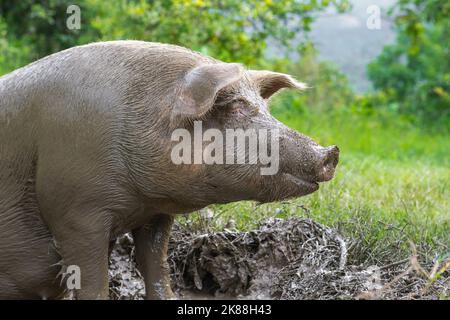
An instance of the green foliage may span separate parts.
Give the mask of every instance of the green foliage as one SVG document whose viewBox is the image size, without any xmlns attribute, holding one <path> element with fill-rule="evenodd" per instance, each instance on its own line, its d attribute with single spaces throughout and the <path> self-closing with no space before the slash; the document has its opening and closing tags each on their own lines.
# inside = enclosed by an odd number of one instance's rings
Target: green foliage
<svg viewBox="0 0 450 320">
<path fill-rule="evenodd" d="M 295 62 L 283 60 L 271 61 L 271 66 L 264 66 L 270 69 L 275 69 L 292 75 L 309 86 L 309 88 L 305 93 L 301 94 L 297 92 L 288 91 L 274 99 L 278 113 L 283 112 L 290 114 L 294 117 L 310 112 L 324 112 L 331 109 L 343 109 L 350 105 L 355 97 L 349 85 L 347 78 L 341 73 L 330 63 L 317 60 L 318 53 L 309 42 L 300 46 L 298 52 L 300 58 Z"/>
<path fill-rule="evenodd" d="M 19 1 L 0 1 L 0 16 L 3 20 L 5 24 L 7 32 L 7 41 L 14 43 L 19 42 L 24 46 L 30 48 L 28 60 L 34 60 L 51 53 L 56 52 L 71 46 L 77 44 L 79 36 L 79 32 L 70 30 L 66 27 L 67 14 L 66 13 L 67 7 L 73 3 L 73 1 L 67 0 L 46 0 L 42 1 L 28 0 L 23 0 Z"/>
<path fill-rule="evenodd" d="M 299 32 L 309 31 L 313 13 L 333 5 L 340 10 L 345 10 L 348 6 L 348 0 L 308 0 L 304 1 L 288 0 L 276 1 L 272 0 L 254 1 L 228 0 L 229 1 L 179 0 L 149 1 L 141 0 L 118 1 L 84 0 L 76 1 L 81 8 L 82 20 L 82 29 L 77 31 L 67 30 L 65 23 L 67 17 L 66 10 L 71 0 L 49 0 L 44 1 L 24 0 L 18 2 L 0 2 L 0 14 L 4 19 L 8 29 L 8 39 L 23 39 L 35 54 L 30 60 L 49 54 L 74 45 L 100 40 L 131 39 L 179 44 L 211 55 L 227 61 L 232 60 L 255 65 L 263 56 L 268 37 L 284 46 Z"/>
<path fill-rule="evenodd" d="M 343 10 L 347 1 L 320 1 L 310 0 L 301 2 L 292 0 L 276 1 L 269 0 L 252 2 L 239 0 L 219 1 L 203 1 L 172 0 L 150 2 L 140 1 L 116 11 L 108 6 L 104 8 L 109 11 L 108 18 L 96 20 L 94 25 L 106 39 L 117 38 L 134 38 L 178 44 L 206 53 L 226 61 L 238 61 L 248 64 L 254 64 L 263 56 L 268 38 L 276 40 L 282 45 L 287 46 L 289 41 L 299 32 L 308 31 L 312 20 L 312 12 L 323 9 L 333 3 Z M 134 27 L 128 27 L 130 17 Z M 104 13 L 98 17 L 107 17 Z"/>
<path fill-rule="evenodd" d="M 381 90 L 391 104 L 397 103 L 399 111 L 415 115 L 422 119 L 437 123 L 449 129 L 450 117 L 450 2 L 438 0 L 431 1 L 401 0 L 396 8 L 398 35 L 397 42 L 393 45 L 385 47 L 381 55 L 372 63 L 368 67 L 368 73 L 376 89 Z"/>
<path fill-rule="evenodd" d="M 29 60 L 30 52 L 30 47 L 22 45 L 21 41 L 15 40 L 7 40 L 7 32 L 6 23 L 0 15 L 0 75 L 9 71 L 11 71 L 26 64 Z"/>
</svg>

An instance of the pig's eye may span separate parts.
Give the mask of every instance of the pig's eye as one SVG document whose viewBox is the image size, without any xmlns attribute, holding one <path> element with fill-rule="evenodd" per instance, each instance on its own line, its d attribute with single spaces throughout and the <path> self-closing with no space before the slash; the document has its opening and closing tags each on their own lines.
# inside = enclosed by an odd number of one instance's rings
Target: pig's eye
<svg viewBox="0 0 450 320">
<path fill-rule="evenodd" d="M 236 100 L 229 104 L 229 110 L 232 112 L 237 112 L 242 110 L 245 109 L 246 105 L 245 106 L 245 101 L 240 100 Z"/>
<path fill-rule="evenodd" d="M 238 99 L 229 104 L 229 110 L 233 115 L 250 116 L 251 116 L 258 113 L 258 109 L 257 108 L 246 101 L 242 99 Z"/>
</svg>

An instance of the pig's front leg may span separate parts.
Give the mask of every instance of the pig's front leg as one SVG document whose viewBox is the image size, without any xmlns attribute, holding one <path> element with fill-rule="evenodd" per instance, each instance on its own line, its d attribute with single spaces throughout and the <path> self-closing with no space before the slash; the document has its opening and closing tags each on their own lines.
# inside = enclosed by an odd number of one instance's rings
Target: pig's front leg
<svg viewBox="0 0 450 320">
<path fill-rule="evenodd" d="M 61 255 L 63 264 L 67 267 L 77 267 L 78 274 L 73 273 L 73 276 L 80 278 L 80 287 L 74 286 L 77 282 L 70 280 L 70 274 L 67 274 L 66 283 L 67 289 L 75 289 L 75 294 L 77 299 L 87 300 L 94 299 L 108 299 L 109 295 L 108 284 L 108 249 L 109 241 L 108 234 L 102 227 L 96 228 L 96 224 L 90 220 L 92 225 L 83 225 L 77 226 L 75 222 L 71 222 L 66 225 L 58 224 L 53 224 L 53 231 L 58 251 Z"/>
<path fill-rule="evenodd" d="M 175 297 L 171 289 L 170 282 L 170 272 L 167 260 L 167 254 L 170 231 L 174 220 L 173 216 L 160 214 L 154 216 L 148 224 L 140 228 L 133 230 L 133 235 L 136 251 L 136 258 L 139 269 L 144 278 L 146 290 L 146 299 L 172 299 Z"/>
</svg>

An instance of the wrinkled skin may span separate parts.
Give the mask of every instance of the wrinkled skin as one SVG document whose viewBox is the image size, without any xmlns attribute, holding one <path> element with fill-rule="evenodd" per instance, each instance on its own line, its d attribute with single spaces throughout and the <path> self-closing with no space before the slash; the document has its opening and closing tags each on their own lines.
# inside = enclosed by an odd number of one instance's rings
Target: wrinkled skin
<svg viewBox="0 0 450 320">
<path fill-rule="evenodd" d="M 76 265 L 81 268 L 81 288 L 74 293 L 78 299 L 104 299 L 108 297 L 108 255 L 110 242 L 125 232 L 132 231 L 135 240 L 138 265 L 145 279 L 147 299 L 172 298 L 166 261 L 167 244 L 174 215 L 192 212 L 210 204 L 247 200 L 267 202 L 302 196 L 318 190 L 318 182 L 330 180 L 337 164 L 339 151 L 336 147 L 323 148 L 308 138 L 286 127 L 271 116 L 267 107 L 269 97 L 282 88 L 302 89 L 303 85 L 286 75 L 263 71 L 250 71 L 237 64 L 226 64 L 180 47 L 134 41 L 116 41 L 77 47 L 52 55 L 0 78 L 0 235 L 0 298 L 59 298 L 65 293 L 65 283 L 58 274 L 63 266 Z M 202 119 L 204 128 L 216 128 L 223 132 L 228 128 L 279 129 L 280 163 L 277 175 L 261 176 L 258 165 L 186 164 L 176 165 L 170 159 L 171 150 L 176 142 L 171 140 L 171 134 L 176 127 L 193 131 L 193 121 Z"/>
</svg>

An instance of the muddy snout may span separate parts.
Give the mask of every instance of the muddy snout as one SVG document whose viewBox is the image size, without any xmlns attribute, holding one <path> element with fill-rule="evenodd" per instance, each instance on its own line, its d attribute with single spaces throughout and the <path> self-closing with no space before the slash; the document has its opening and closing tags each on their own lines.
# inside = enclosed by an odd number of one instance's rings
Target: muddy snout
<svg viewBox="0 0 450 320">
<path fill-rule="evenodd" d="M 321 148 L 320 155 L 319 165 L 317 169 L 317 182 L 322 182 L 331 180 L 334 176 L 335 170 L 339 160 L 339 148 L 336 146 L 329 146 L 331 147 Z"/>
</svg>

